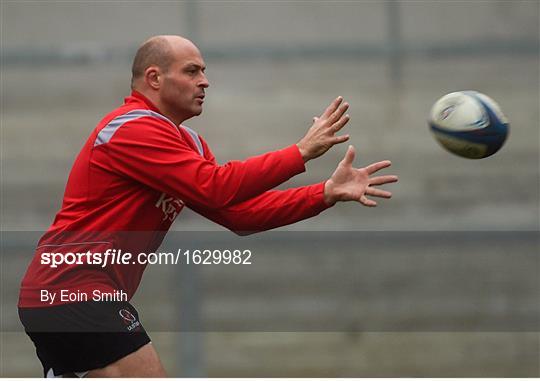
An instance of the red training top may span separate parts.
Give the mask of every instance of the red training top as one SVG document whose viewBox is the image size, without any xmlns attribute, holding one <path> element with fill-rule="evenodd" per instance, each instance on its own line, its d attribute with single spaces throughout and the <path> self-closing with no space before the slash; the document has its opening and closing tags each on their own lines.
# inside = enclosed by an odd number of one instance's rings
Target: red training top
<svg viewBox="0 0 540 381">
<path fill-rule="evenodd" d="M 103 253 L 109 248 L 136 254 L 140 252 L 155 252 L 175 218 L 185 206 L 237 233 L 261 231 L 293 223 L 316 215 L 328 207 L 323 198 L 324 183 L 280 191 L 271 189 L 305 170 L 304 163 L 296 145 L 241 161 L 232 161 L 223 165 L 218 165 L 206 142 L 192 130 L 184 126 L 177 126 L 167 118 L 143 95 L 134 91 L 122 106 L 108 114 L 95 128 L 76 159 L 68 180 L 61 208 L 49 229 L 40 240 L 34 257 L 22 281 L 18 307 L 44 307 L 66 303 L 57 298 L 53 303 L 40 301 L 41 290 L 52 292 L 70 290 L 91 293 L 95 290 L 105 292 L 126 291 L 129 300 L 136 291 L 146 265 L 136 263 L 101 266 L 94 264 L 61 264 L 54 268 L 43 262 L 42 253 L 81 253 L 89 251 Z"/>
</svg>

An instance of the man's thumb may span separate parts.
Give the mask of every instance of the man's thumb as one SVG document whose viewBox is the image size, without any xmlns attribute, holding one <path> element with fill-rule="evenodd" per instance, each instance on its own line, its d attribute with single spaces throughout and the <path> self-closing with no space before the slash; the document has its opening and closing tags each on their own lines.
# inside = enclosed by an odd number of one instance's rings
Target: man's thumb
<svg viewBox="0 0 540 381">
<path fill-rule="evenodd" d="M 351 145 L 350 144 L 343 160 L 344 164 L 351 165 L 352 165 L 353 162 L 355 157 L 355 150 L 354 146 Z"/>
</svg>

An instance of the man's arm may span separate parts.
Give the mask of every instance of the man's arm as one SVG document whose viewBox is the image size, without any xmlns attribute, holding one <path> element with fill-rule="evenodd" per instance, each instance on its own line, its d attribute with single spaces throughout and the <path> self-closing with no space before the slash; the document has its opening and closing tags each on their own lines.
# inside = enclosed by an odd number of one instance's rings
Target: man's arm
<svg viewBox="0 0 540 381">
<path fill-rule="evenodd" d="M 373 207 L 378 204 L 373 200 L 369 200 L 366 196 L 388 198 L 392 196 L 391 192 L 376 188 L 375 185 L 381 185 L 398 181 L 397 175 L 371 176 L 378 171 L 391 165 L 390 161 L 383 161 L 372 164 L 364 168 L 356 168 L 352 166 L 355 154 L 354 147 L 350 146 L 344 158 L 338 165 L 330 179 L 325 182 L 308 186 L 280 191 L 269 191 L 259 196 L 241 203 L 219 210 L 209 210 L 191 207 L 196 212 L 225 227 L 240 235 L 245 235 L 291 224 L 314 216 L 338 202 L 351 201 L 357 201 L 366 206 Z"/>
<path fill-rule="evenodd" d="M 143 117 L 127 122 L 115 131 L 113 136 L 106 142 L 94 148 L 93 163 L 107 170 L 111 169 L 138 182 L 182 200 L 189 205 L 212 210 L 221 209 L 245 201 L 277 186 L 305 170 L 304 163 L 323 154 L 334 145 L 346 141 L 349 136 L 333 136 L 348 122 L 348 116 L 344 114 L 349 106 L 339 97 L 331 103 L 322 115 L 317 118 L 306 135 L 299 143 L 280 150 L 249 158 L 243 161 L 232 161 L 223 165 L 219 165 L 203 157 L 189 145 L 173 125 L 155 117 Z"/>
<path fill-rule="evenodd" d="M 187 204 L 191 204 L 211 209 L 220 209 L 249 199 L 275 187 L 295 175 L 305 171 L 304 163 L 296 146 L 292 145 L 284 149 L 249 158 L 243 161 L 232 161 L 220 166 L 204 158 L 188 144 L 187 140 L 175 127 L 157 119 L 146 117 L 130 122 L 118 130 L 110 141 L 95 148 L 92 160 L 94 165 L 103 167 L 151 188 L 182 200 Z"/>
<path fill-rule="evenodd" d="M 271 190 L 249 200 L 218 210 L 211 210 L 188 205 L 192 210 L 240 235 L 246 235 L 288 225 L 317 215 L 331 206 L 324 201 L 324 183 L 284 190 Z"/>
</svg>

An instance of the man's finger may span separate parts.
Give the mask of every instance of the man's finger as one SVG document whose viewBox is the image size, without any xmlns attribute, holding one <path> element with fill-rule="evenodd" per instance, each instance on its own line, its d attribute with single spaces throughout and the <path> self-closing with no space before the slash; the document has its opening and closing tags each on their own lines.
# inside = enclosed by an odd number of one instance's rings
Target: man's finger
<svg viewBox="0 0 540 381">
<path fill-rule="evenodd" d="M 386 161 L 382 161 L 374 163 L 370 165 L 365 168 L 368 173 L 370 175 L 384 168 L 391 166 L 391 162 L 388 160 L 384 160 Z"/>
<path fill-rule="evenodd" d="M 398 181 L 398 177 L 394 175 L 386 175 L 384 176 L 380 176 L 374 177 L 369 180 L 370 185 L 380 185 L 389 183 L 393 183 Z"/>
<path fill-rule="evenodd" d="M 347 115 L 341 117 L 337 122 L 333 124 L 331 128 L 334 133 L 338 131 L 349 122 L 350 118 L 350 117 L 347 113 Z"/>
<path fill-rule="evenodd" d="M 364 196 L 361 196 L 360 201 L 363 205 L 369 207 L 373 207 L 377 206 L 377 203 L 375 201 L 371 200 Z"/>
<path fill-rule="evenodd" d="M 329 105 L 320 117 L 321 118 L 327 118 L 335 111 L 342 101 L 344 99 L 340 96 L 339 96 Z"/>
<path fill-rule="evenodd" d="M 343 102 L 328 118 L 329 123 L 332 124 L 339 120 L 347 110 L 349 108 L 349 104 L 347 102 Z"/>
<path fill-rule="evenodd" d="M 354 162 L 355 154 L 355 148 L 351 145 L 350 144 L 342 162 L 345 165 L 352 165 L 353 160 Z"/>
<path fill-rule="evenodd" d="M 340 144 L 349 140 L 350 139 L 350 135 L 346 134 L 348 135 L 344 135 L 333 137 L 330 142 L 331 142 L 332 145 Z"/>
<path fill-rule="evenodd" d="M 383 190 L 371 187 L 367 187 L 365 193 L 366 194 L 372 196 L 384 198 L 386 198 L 388 199 L 392 197 L 392 193 L 388 191 Z"/>
</svg>

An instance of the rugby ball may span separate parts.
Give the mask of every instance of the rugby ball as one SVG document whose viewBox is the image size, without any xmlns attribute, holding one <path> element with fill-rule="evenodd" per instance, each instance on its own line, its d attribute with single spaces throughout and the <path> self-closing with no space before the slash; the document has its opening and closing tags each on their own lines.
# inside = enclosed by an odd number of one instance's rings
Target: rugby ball
<svg viewBox="0 0 540 381">
<path fill-rule="evenodd" d="M 509 130 L 509 123 L 498 104 L 491 98 L 477 91 L 460 91 L 447 94 L 435 102 L 431 109 L 428 122 L 431 131 L 438 142 L 448 151 L 459 156 L 471 159 L 481 159 L 492 155 L 498 151 L 506 141 Z"/>
</svg>

